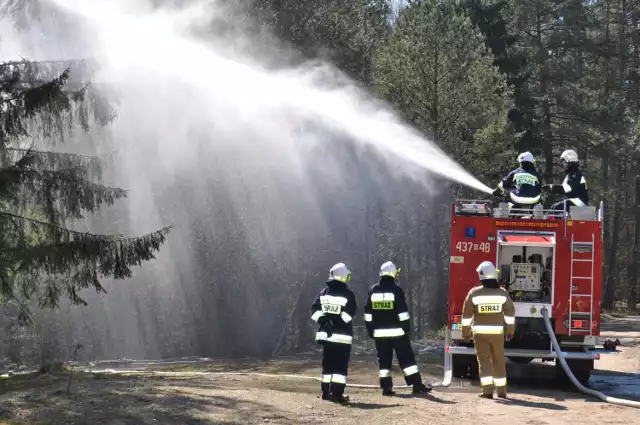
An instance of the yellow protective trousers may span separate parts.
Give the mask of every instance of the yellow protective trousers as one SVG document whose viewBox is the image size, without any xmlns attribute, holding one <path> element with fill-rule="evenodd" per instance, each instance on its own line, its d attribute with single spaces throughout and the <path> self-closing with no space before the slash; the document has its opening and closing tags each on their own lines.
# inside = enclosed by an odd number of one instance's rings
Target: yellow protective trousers
<svg viewBox="0 0 640 425">
<path fill-rule="evenodd" d="M 489 334 L 475 333 L 474 335 L 476 354 L 479 366 L 480 382 L 483 394 L 488 395 L 492 395 L 494 391 L 494 387 L 499 396 L 506 397 L 506 369 L 504 353 L 504 334 Z"/>
</svg>

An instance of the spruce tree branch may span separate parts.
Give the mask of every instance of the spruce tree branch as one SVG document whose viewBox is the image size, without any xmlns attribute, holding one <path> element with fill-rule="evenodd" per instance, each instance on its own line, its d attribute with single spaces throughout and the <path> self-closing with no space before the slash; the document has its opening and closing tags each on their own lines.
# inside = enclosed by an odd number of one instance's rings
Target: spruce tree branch
<svg viewBox="0 0 640 425">
<path fill-rule="evenodd" d="M 111 234 L 113 235 L 98 234 L 73 230 L 65 227 L 33 218 L 5 211 L 0 211 L 0 216 L 4 216 L 13 219 L 23 220 L 43 226 L 54 228 L 68 234 L 74 235 L 90 239 L 110 241 L 114 242 L 119 241 L 132 241 L 140 238 L 138 237 L 128 237 L 123 234 Z M 175 226 L 173 225 L 169 225 L 157 231 L 143 236 L 149 236 L 161 232 L 166 233 Z M 0 252 L 9 252 L 16 249 L 12 248 L 10 249 L 0 249 Z M 62 245 L 60 244 L 52 244 L 51 246 Z"/>
<path fill-rule="evenodd" d="M 31 61 L 24 59 L 20 61 L 15 60 L 11 61 L 2 62 L 0 65 L 0 69 L 4 67 L 11 66 L 25 66 L 34 64 L 38 65 L 39 64 L 45 65 L 56 64 L 68 64 L 73 63 L 92 62 L 97 63 L 97 58 L 82 58 L 80 59 L 66 59 Z"/>
<path fill-rule="evenodd" d="M 126 198 L 127 194 L 126 190 L 93 182 L 81 175 L 89 173 L 86 167 L 76 166 L 77 167 L 61 170 L 40 170 L 29 167 L 21 168 L 15 167 L 0 169 L 0 189 L 12 184 L 17 185 L 30 194 L 29 199 L 35 201 L 37 205 L 50 205 L 49 199 L 56 199 L 57 207 L 57 213 L 66 217 L 83 218 L 84 211 L 93 212 L 102 205 L 113 205 L 116 200 Z M 56 221 L 53 216 L 47 216 L 51 222 Z"/>
<path fill-rule="evenodd" d="M 66 233 L 88 237 L 93 237 L 98 238 L 102 235 L 85 232 L 77 231 L 58 225 L 33 218 L 27 217 L 19 214 L 15 214 L 10 212 L 4 211 L 0 211 L 0 216 L 4 216 L 12 219 L 17 219 L 26 221 L 40 225 L 57 229 L 62 231 Z M 121 235 L 114 235 L 111 237 L 125 237 Z M 0 250 L 0 251 L 5 252 L 8 250 Z"/>
<path fill-rule="evenodd" d="M 40 150 L 31 148 L 26 149 L 20 148 L 9 148 L 5 150 L 18 155 L 22 154 L 21 158 L 15 165 L 24 158 L 31 158 L 38 161 L 41 166 L 51 168 L 58 171 L 67 170 L 72 170 L 80 168 L 93 168 L 99 171 L 103 161 L 115 153 L 114 151 L 104 155 L 96 156 Z"/>
<path fill-rule="evenodd" d="M 46 251 L 53 248 L 68 247 L 71 245 L 89 242 L 104 242 L 109 244 L 124 243 L 129 243 L 137 241 L 144 238 L 160 236 L 165 236 L 175 226 L 173 225 L 166 226 L 154 232 L 135 237 L 127 237 L 122 234 L 109 235 L 75 231 L 59 226 L 44 222 L 27 218 L 26 220 L 36 223 L 51 226 L 71 234 L 79 235 L 88 239 L 84 240 L 80 239 L 66 242 L 62 242 L 46 244 L 41 244 L 31 247 Z M 0 252 L 7 253 L 26 250 L 23 248 L 11 248 L 9 249 L 0 249 Z M 0 215 L 4 215 L 4 213 L 0 213 Z"/>
<path fill-rule="evenodd" d="M 29 81 L 21 81 L 20 86 L 14 85 L 14 90 L 18 93 L 14 96 L 0 100 L 2 104 L 12 104 L 17 101 L 29 91 L 33 89 L 41 87 L 51 82 L 47 80 L 33 80 Z M 86 83 L 74 89 L 61 89 L 60 91 L 65 94 L 72 96 L 78 96 L 84 94 L 91 84 L 92 83 Z M 70 86 L 67 82 L 66 87 Z"/>
<path fill-rule="evenodd" d="M 59 122 L 63 112 L 70 110 L 71 100 L 68 95 L 62 92 L 62 88 L 69 79 L 69 71 L 68 69 L 46 84 L 23 91 L 13 102 L 3 104 L 2 120 L 0 122 L 0 141 L 5 145 L 9 139 L 28 133 L 24 122 L 32 119 L 39 114 L 45 113 L 43 131 L 47 134 L 47 127 Z M 14 75 L 9 83 L 3 84 L 2 91 L 15 95 L 17 89 L 13 86 L 22 77 Z"/>
<path fill-rule="evenodd" d="M 88 305 L 78 294 L 79 290 L 93 288 L 98 292 L 106 292 L 99 281 L 99 277 L 109 277 L 115 279 L 126 279 L 132 276 L 131 266 L 140 266 L 142 262 L 151 260 L 164 242 L 172 225 L 159 230 L 139 237 L 127 238 L 120 236 L 99 235 L 77 232 L 74 239 L 61 241 L 59 236 L 52 242 L 43 242 L 26 246 L 22 245 L 8 249 L 0 250 L 0 273 L 4 274 L 10 265 L 15 265 L 13 273 L 21 277 L 20 282 L 10 282 L 8 287 L 0 290 L 12 295 L 18 286 L 26 299 L 32 299 L 34 295 L 40 294 L 39 300 L 41 307 L 57 307 L 61 291 L 65 292 L 73 304 Z"/>
</svg>

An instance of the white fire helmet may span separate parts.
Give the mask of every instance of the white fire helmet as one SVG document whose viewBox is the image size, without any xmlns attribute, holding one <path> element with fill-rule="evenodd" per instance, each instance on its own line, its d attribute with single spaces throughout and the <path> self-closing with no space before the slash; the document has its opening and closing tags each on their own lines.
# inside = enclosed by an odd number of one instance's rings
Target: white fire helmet
<svg viewBox="0 0 640 425">
<path fill-rule="evenodd" d="M 400 268 L 396 268 L 395 264 L 393 262 L 389 261 L 383 264 L 380 269 L 380 277 L 385 276 L 389 276 L 395 278 L 397 277 L 400 271 Z"/>
<path fill-rule="evenodd" d="M 574 162 L 578 162 L 579 160 L 577 153 L 573 150 L 566 150 L 561 154 L 560 158 L 569 163 Z"/>
<path fill-rule="evenodd" d="M 533 155 L 529 152 L 523 152 L 525 153 L 521 153 L 518 157 L 518 161 L 519 163 L 526 162 L 534 163 L 535 161 Z"/>
<path fill-rule="evenodd" d="M 338 263 L 331 268 L 329 274 L 329 280 L 335 280 L 340 281 L 346 283 L 350 281 L 351 275 L 351 270 L 343 263 Z"/>
<path fill-rule="evenodd" d="M 485 261 L 480 264 L 476 270 L 478 273 L 480 280 L 493 279 L 498 279 L 498 271 L 492 263 L 488 261 Z"/>
</svg>

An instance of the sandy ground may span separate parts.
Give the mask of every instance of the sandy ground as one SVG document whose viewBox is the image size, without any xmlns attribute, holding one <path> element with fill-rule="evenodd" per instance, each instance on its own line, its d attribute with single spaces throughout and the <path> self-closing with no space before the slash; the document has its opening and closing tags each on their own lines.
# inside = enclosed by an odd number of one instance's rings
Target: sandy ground
<svg viewBox="0 0 640 425">
<path fill-rule="evenodd" d="M 377 390 L 348 388 L 352 402 L 351 406 L 341 406 L 318 399 L 319 383 L 312 380 L 247 376 L 223 376 L 216 373 L 222 371 L 247 371 L 318 376 L 319 360 L 286 359 L 267 362 L 228 362 L 220 361 L 187 365 L 172 365 L 153 369 L 165 371 L 161 376 L 154 373 L 136 374 L 75 373 L 71 394 L 66 393 L 68 375 L 43 375 L 6 378 L 0 383 L 0 425 L 61 425 L 65 424 L 146 425 L 184 424 L 189 425 L 230 424 L 387 424 L 490 424 L 494 425 L 593 424 L 640 424 L 640 410 L 606 404 L 580 393 L 553 388 L 553 367 L 546 364 L 529 365 L 529 378 L 510 380 L 510 399 L 504 401 L 478 399 L 477 383 L 457 379 L 450 388 L 435 388 L 431 395 L 421 398 L 410 397 L 407 390 L 399 389 L 397 398 L 383 398 Z M 603 355 L 590 382 L 596 389 L 622 397 L 640 399 L 640 346 L 631 340 L 618 353 Z M 375 358 L 353 358 L 349 379 L 352 383 L 375 384 L 377 379 Z M 422 358 L 421 367 L 426 378 L 436 382 L 442 380 L 442 368 L 437 358 Z M 400 371 L 395 369 L 395 376 L 401 376 Z"/>
</svg>

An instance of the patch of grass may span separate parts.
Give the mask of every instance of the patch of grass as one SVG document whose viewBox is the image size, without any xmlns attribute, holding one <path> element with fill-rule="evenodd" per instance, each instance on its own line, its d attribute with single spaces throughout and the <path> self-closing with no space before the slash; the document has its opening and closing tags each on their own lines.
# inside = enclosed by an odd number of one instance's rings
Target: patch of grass
<svg viewBox="0 0 640 425">
<path fill-rule="evenodd" d="M 16 391 L 41 387 L 50 385 L 54 383 L 63 382 L 66 376 L 62 375 L 56 375 L 35 373 L 33 374 L 0 378 L 0 391 L 4 392 L 11 391 Z"/>
</svg>

